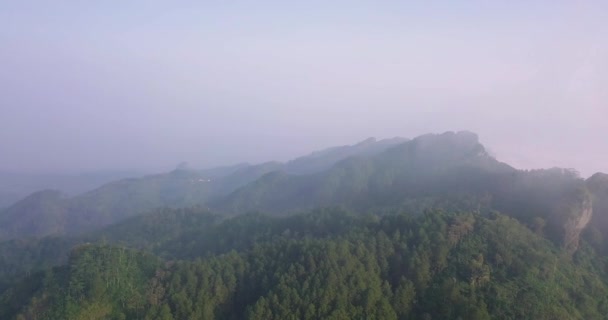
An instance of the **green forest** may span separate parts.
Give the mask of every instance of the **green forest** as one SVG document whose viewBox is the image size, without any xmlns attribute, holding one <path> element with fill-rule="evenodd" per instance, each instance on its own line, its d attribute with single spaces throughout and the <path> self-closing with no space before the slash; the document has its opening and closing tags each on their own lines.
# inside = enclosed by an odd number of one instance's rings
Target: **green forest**
<svg viewBox="0 0 608 320">
<path fill-rule="evenodd" d="M 416 217 L 403 213 L 357 215 L 339 208 L 333 208 L 279 218 L 258 214 L 250 214 L 222 221 L 199 230 L 193 229 L 169 240 L 145 241 L 146 235 L 131 234 L 125 243 L 140 241 L 148 250 L 129 249 L 124 245 L 83 243 L 70 250 L 67 264 L 34 273 L 4 292 L 0 299 L 0 319 L 363 319 L 601 319 L 608 313 L 608 286 L 606 282 L 606 261 L 595 261 L 593 249 L 585 244 L 572 258 L 552 243 L 510 217 L 494 212 L 484 215 L 466 212 L 452 213 L 430 211 Z M 179 220 L 193 221 L 210 219 L 208 212 L 191 211 L 179 214 L 167 211 L 162 215 Z M 184 225 L 184 221 L 165 221 L 175 226 Z"/>
<path fill-rule="evenodd" d="M 391 143 L 368 141 L 362 145 L 328 149 L 287 163 L 229 167 L 200 171 L 181 168 L 167 174 L 117 181 L 77 197 L 65 198 L 52 191 L 37 193 L 0 212 L 0 319 L 34 320 L 109 319 L 499 319 L 608 319 L 608 175 L 598 173 L 585 180 L 569 169 L 517 170 L 491 157 L 472 133 L 447 133 Z"/>
</svg>

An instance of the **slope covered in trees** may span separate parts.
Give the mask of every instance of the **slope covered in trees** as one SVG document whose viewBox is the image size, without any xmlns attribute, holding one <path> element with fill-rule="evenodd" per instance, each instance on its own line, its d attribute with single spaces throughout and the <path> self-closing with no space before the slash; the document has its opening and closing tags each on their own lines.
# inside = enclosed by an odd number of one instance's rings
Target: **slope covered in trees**
<svg viewBox="0 0 608 320">
<path fill-rule="evenodd" d="M 90 172 L 78 174 L 44 174 L 28 173 L 6 172 L 0 171 L 0 209 L 8 207 L 20 200 L 37 191 L 48 189 L 56 189 L 71 195 L 77 195 L 94 189 L 106 183 L 116 180 L 140 175 L 141 173 L 125 171 L 108 171 Z"/>
<path fill-rule="evenodd" d="M 168 174 L 117 182 L 72 199 L 52 191 L 38 192 L 0 215 L 0 229 L 9 240 L 0 242 L 0 319 L 608 319 L 608 176 L 599 173 L 584 181 L 574 170 L 558 169 L 519 171 L 491 157 L 472 132 L 447 133 L 439 135 L 425 135 L 406 142 L 368 140 L 356 145 L 329 149 L 284 164 L 272 162 L 254 166 L 240 165 L 198 172 L 183 166 Z"/>
<path fill-rule="evenodd" d="M 404 214 L 356 215 L 333 208 L 279 219 L 254 213 L 218 223 L 196 242 L 188 232 L 174 238 L 179 243 L 192 242 L 194 247 L 169 246 L 175 257 L 162 259 L 140 251 L 107 245 L 83 245 L 72 250 L 68 265 L 31 276 L 5 292 L 0 298 L 1 319 L 340 319 L 603 319 L 608 312 L 608 288 L 606 284 L 605 264 L 592 264 L 595 252 L 585 245 L 572 259 L 561 249 L 513 219 L 495 212 L 489 214 L 429 212 L 417 217 Z"/>
<path fill-rule="evenodd" d="M 367 157 L 381 152 L 405 140 L 400 138 L 376 141 L 372 138 L 351 146 L 335 147 L 292 160 L 286 163 L 270 162 L 254 165 L 243 164 L 206 170 L 193 170 L 184 165 L 169 173 L 152 175 L 141 178 L 126 179 L 109 183 L 97 189 L 78 196 L 67 198 L 57 191 L 48 190 L 35 193 L 0 212 L 0 239 L 6 239 L 80 233 L 97 229 L 135 215 L 160 207 L 188 207 L 196 205 L 205 205 L 209 199 L 230 193 L 270 172 L 281 171 L 296 174 L 315 173 L 326 169 L 344 159 L 352 156 Z"/>
<path fill-rule="evenodd" d="M 326 172 L 301 176 L 278 172 L 270 173 L 223 198 L 210 202 L 211 207 L 227 213 L 237 213 L 255 210 L 279 214 L 292 211 L 307 210 L 319 206 L 341 205 L 357 211 L 401 208 L 413 213 L 420 213 L 429 208 L 441 208 L 447 210 L 485 211 L 495 209 L 514 217 L 544 234 L 560 245 L 573 251 L 577 249 L 580 234 L 589 222 L 593 209 L 592 193 L 584 181 L 573 170 L 557 169 L 525 171 L 515 169 L 491 157 L 479 142 L 475 134 L 468 132 L 449 132 L 439 135 L 425 135 L 391 148 L 372 157 L 364 158 L 350 158 L 338 163 Z"/>
<path fill-rule="evenodd" d="M 273 172 L 221 199 L 212 201 L 210 205 L 217 209 L 229 212 L 239 212 L 251 210 L 259 210 L 271 212 L 283 212 L 296 209 L 308 209 L 320 205 L 344 205 L 357 209 L 385 206 L 403 206 L 408 200 L 425 198 L 429 200 L 473 196 L 483 195 L 494 177 L 508 177 L 518 171 L 489 156 L 475 134 L 467 132 L 450 132 L 440 135 L 425 135 L 391 148 L 372 157 L 365 158 L 353 157 L 340 162 L 327 171 L 314 174 L 301 176 L 285 173 Z"/>
</svg>

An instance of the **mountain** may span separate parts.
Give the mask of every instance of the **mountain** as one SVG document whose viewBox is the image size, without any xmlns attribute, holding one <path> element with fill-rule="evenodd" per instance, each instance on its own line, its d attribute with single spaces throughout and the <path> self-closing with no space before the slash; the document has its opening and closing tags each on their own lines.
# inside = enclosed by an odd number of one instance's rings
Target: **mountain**
<svg viewBox="0 0 608 320">
<path fill-rule="evenodd" d="M 106 183 L 127 177 L 140 175 L 138 173 L 132 172 L 92 172 L 77 174 L 31 174 L 7 172 L 0 172 L 0 209 L 5 208 L 11 205 L 33 193 L 41 190 L 50 189 L 60 190 L 65 193 L 71 195 L 75 195 L 92 190 Z"/>
<path fill-rule="evenodd" d="M 312 153 L 308 155 L 290 161 L 285 164 L 285 171 L 291 174 L 310 174 L 323 171 L 330 168 L 335 164 L 343 160 L 354 156 L 361 157 L 371 156 L 383 152 L 388 148 L 408 141 L 408 139 L 398 137 L 390 139 L 377 140 L 376 138 L 371 137 L 354 145 L 342 146 L 330 148 Z"/>
<path fill-rule="evenodd" d="M 274 166 L 260 165 L 234 168 L 233 170 L 198 171 L 192 170 L 177 169 L 169 173 L 146 176 L 142 178 L 121 180 L 107 184 L 95 190 L 71 198 L 61 197 L 59 192 L 53 191 L 38 192 L 20 201 L 0 213 L 0 238 L 8 239 L 19 237 L 44 236 L 54 234 L 75 234 L 93 230 L 158 207 L 185 207 L 204 204 L 208 198 L 223 192 L 228 192 L 255 179 L 264 173 L 275 170 Z"/>
<path fill-rule="evenodd" d="M 17 234 L 21 235 L 57 233 L 61 231 L 65 222 L 64 218 L 66 214 L 66 199 L 59 191 L 51 190 L 44 190 L 35 193 L 22 200 L 5 210 L 0 216 L 0 225 L 3 231 L 1 235 Z"/>
<path fill-rule="evenodd" d="M 490 156 L 475 134 L 468 132 L 448 132 L 421 136 L 410 140 L 367 140 L 357 145 L 327 149 L 286 163 L 269 162 L 258 165 L 246 164 L 196 171 L 183 164 L 170 173 L 118 181 L 73 198 L 56 191 L 39 191 L 0 214 L 0 229 L 13 239 L 0 242 L 0 319 L 484 319 L 608 319 L 608 204 L 608 175 L 599 173 L 585 180 L 569 169 L 518 170 Z"/>
<path fill-rule="evenodd" d="M 514 217 L 531 226 L 571 252 L 577 251 L 581 233 L 593 217 L 593 201 L 584 181 L 573 171 L 558 168 L 545 170 L 522 171 L 500 162 L 490 156 L 475 134 L 468 132 L 447 132 L 442 134 L 424 135 L 395 146 L 369 157 L 351 157 L 339 162 L 328 171 L 307 175 L 292 175 L 282 172 L 270 173 L 226 196 L 210 202 L 209 206 L 217 210 L 231 214 L 250 211 L 258 211 L 281 214 L 323 206 L 341 205 L 350 209 L 364 212 L 381 210 L 389 208 L 401 208 L 410 212 L 421 213 L 430 208 L 439 208 L 447 210 L 488 211 L 494 209 Z"/>
<path fill-rule="evenodd" d="M 355 145 L 327 149 L 286 163 L 270 162 L 257 165 L 244 164 L 207 170 L 193 170 L 184 165 L 169 173 L 117 181 L 70 199 L 50 190 L 34 194 L 0 213 L 0 239 L 86 233 L 159 207 L 207 206 L 225 214 L 232 215 L 253 211 L 281 214 L 310 209 L 321 206 L 341 206 L 361 212 L 399 208 L 418 214 L 431 208 L 449 210 L 486 211 L 494 209 L 516 218 L 571 252 L 577 251 L 581 234 L 585 233 L 590 221 L 598 221 L 597 226 L 606 225 L 600 213 L 605 205 L 590 189 L 597 177 L 587 183 L 574 172 L 563 169 L 521 171 L 498 161 L 488 154 L 475 133 L 467 132 L 448 132 L 441 134 L 428 134 L 410 140 L 396 139 L 382 140 L 368 139 Z M 608 228 L 602 228 L 593 233 L 600 234 Z M 595 242 L 602 242 L 597 234 Z"/>
<path fill-rule="evenodd" d="M 499 213 L 484 215 L 466 212 L 454 213 L 431 211 L 415 217 L 407 214 L 359 215 L 337 209 L 321 210 L 280 218 L 261 215 L 245 215 L 216 223 L 201 230 L 174 234 L 177 247 L 167 246 L 172 255 L 169 260 L 148 252 L 125 247 L 98 243 L 81 244 L 72 249 L 64 265 L 28 276 L 0 295 L 0 319 L 368 319 L 605 319 L 608 312 L 608 285 L 605 269 L 597 268 L 591 261 L 601 262 L 600 258 L 586 247 L 572 259 L 566 259 L 562 250 L 514 219 Z"/>
<path fill-rule="evenodd" d="M 172 172 L 122 180 L 111 182 L 89 192 L 72 197 L 60 196 L 59 192 L 49 190 L 35 193 L 0 212 L 0 239 L 9 239 L 23 237 L 37 237 L 55 234 L 75 234 L 93 230 L 159 207 L 187 207 L 197 205 L 206 205 L 209 199 L 225 195 L 256 180 L 267 173 L 279 171 L 302 174 L 306 172 L 316 172 L 327 169 L 337 162 L 352 156 L 366 157 L 380 152 L 404 140 L 399 138 L 383 140 L 368 139 L 353 146 L 345 146 L 319 151 L 307 156 L 296 159 L 287 163 L 269 162 L 256 165 L 242 164 L 205 170 L 194 170 L 185 165 L 181 165 Z"/>
<path fill-rule="evenodd" d="M 464 193 L 476 189 L 483 189 L 483 177 L 490 175 L 508 175 L 517 172 L 513 168 L 492 158 L 478 140 L 475 134 L 468 132 L 448 132 L 440 135 L 425 135 L 389 148 L 382 152 L 369 157 L 351 157 L 339 162 L 329 170 L 309 175 L 293 175 L 273 172 L 221 199 L 210 203 L 214 208 L 229 212 L 240 212 L 250 210 L 257 210 L 271 212 L 282 212 L 297 209 L 306 209 L 320 205 L 345 205 L 356 208 L 393 205 L 400 205 L 409 198 L 434 197 L 440 195 L 444 190 L 453 193 L 455 187 Z"/>
<path fill-rule="evenodd" d="M 220 216 L 213 214 L 201 207 L 175 209 L 163 208 L 129 218 L 112 225 L 85 234 L 65 236 L 49 236 L 41 238 L 16 239 L 0 242 L 0 292 L 17 278 L 52 267 L 67 263 L 70 251 L 73 247 L 90 243 L 103 243 L 126 246 L 130 248 L 143 249 L 151 251 L 158 255 L 171 257 L 173 250 L 174 244 L 167 245 L 168 242 L 175 243 L 176 239 L 187 239 L 188 235 L 194 233 L 207 233 L 207 230 L 220 221 Z"/>
</svg>

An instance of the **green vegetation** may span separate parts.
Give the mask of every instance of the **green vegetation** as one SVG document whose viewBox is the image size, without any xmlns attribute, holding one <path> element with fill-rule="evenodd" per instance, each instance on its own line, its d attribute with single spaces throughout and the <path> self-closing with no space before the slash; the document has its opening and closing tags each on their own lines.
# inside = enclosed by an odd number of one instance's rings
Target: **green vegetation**
<svg viewBox="0 0 608 320">
<path fill-rule="evenodd" d="M 79 236 L 61 237 L 54 236 L 37 239 L 22 239 L 0 242 L 0 292 L 15 280 L 24 276 L 66 263 L 72 247 L 89 243 L 104 243 L 151 251 L 161 254 L 162 244 L 187 234 L 200 232 L 211 227 L 220 218 L 199 207 L 179 209 L 158 209 L 153 212 L 131 218 L 98 231 Z"/>
<path fill-rule="evenodd" d="M 192 242 L 192 231 L 175 235 L 175 241 L 166 243 L 175 257 L 163 259 L 132 249 L 107 245 L 81 245 L 72 250 L 67 265 L 31 276 L 5 292 L 0 299 L 0 319 L 17 319 L 603 319 L 608 313 L 608 290 L 606 274 L 588 262 L 595 254 L 587 245 L 571 260 L 561 249 L 513 219 L 495 212 L 486 216 L 470 213 L 429 212 L 416 218 L 405 214 L 373 215 L 354 215 L 338 208 L 281 218 L 274 218 L 258 214 L 247 215 L 217 223 L 189 247 L 171 245 Z"/>
<path fill-rule="evenodd" d="M 268 173 L 278 171 L 297 174 L 312 174 L 328 169 L 336 163 L 351 156 L 367 157 L 380 153 L 405 140 L 398 138 L 378 141 L 370 140 L 351 146 L 343 146 L 320 151 L 307 156 L 301 157 L 287 163 L 269 162 L 257 165 L 244 164 L 198 171 L 190 169 L 184 165 L 169 173 L 145 176 L 137 179 L 126 179 L 112 182 L 92 191 L 70 198 L 64 198 L 60 192 L 49 190 L 37 192 L 5 209 L 0 208 L 0 240 L 5 240 L 30 237 L 40 237 L 50 235 L 72 235 L 95 230 L 145 212 L 161 207 L 184 208 L 198 205 L 203 206 L 211 199 L 226 195 L 254 181 Z"/>
<path fill-rule="evenodd" d="M 0 231 L 11 240 L 0 242 L 0 319 L 554 319 L 608 319 L 608 176 L 600 173 L 584 181 L 574 170 L 558 169 L 519 171 L 490 157 L 475 135 L 467 132 L 425 136 L 388 148 L 393 141 L 367 141 L 354 146 L 332 148 L 284 164 L 271 162 L 255 166 L 242 165 L 199 172 L 182 167 L 168 174 L 117 182 L 71 200 L 51 191 L 37 193 L 0 214 Z"/>
</svg>

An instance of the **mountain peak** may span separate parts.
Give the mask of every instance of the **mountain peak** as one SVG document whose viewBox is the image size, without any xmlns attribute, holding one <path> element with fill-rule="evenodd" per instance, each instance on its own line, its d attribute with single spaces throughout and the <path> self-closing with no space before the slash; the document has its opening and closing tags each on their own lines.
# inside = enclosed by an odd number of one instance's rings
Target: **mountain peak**
<svg viewBox="0 0 608 320">
<path fill-rule="evenodd" d="M 190 164 L 188 162 L 184 161 L 184 162 L 179 163 L 174 170 L 175 171 L 187 171 L 192 170 L 192 168 Z"/>
<path fill-rule="evenodd" d="M 592 191 L 596 192 L 600 190 L 608 190 L 608 174 L 607 174 L 599 172 L 587 179 L 587 184 L 590 188 Z"/>
<path fill-rule="evenodd" d="M 463 131 L 457 132 L 449 131 L 441 134 L 428 134 L 416 137 L 409 143 L 405 143 L 410 146 L 408 147 L 420 155 L 424 154 L 436 158 L 444 156 L 448 158 L 452 158 L 456 156 L 488 156 L 484 146 L 479 143 L 477 134 L 467 131 Z"/>
<path fill-rule="evenodd" d="M 432 143 L 443 142 L 457 144 L 463 146 L 474 146 L 479 144 L 479 139 L 477 134 L 469 131 L 460 131 L 456 132 L 452 131 L 448 131 L 441 134 L 427 134 L 419 136 L 412 140 L 421 143 Z"/>
<path fill-rule="evenodd" d="M 601 182 L 608 183 L 608 174 L 600 172 L 597 172 L 588 179 L 590 181 L 596 181 Z"/>
<path fill-rule="evenodd" d="M 363 146 L 372 144 L 377 142 L 377 139 L 374 137 L 370 137 L 366 139 L 357 143 L 355 146 Z"/>
</svg>

